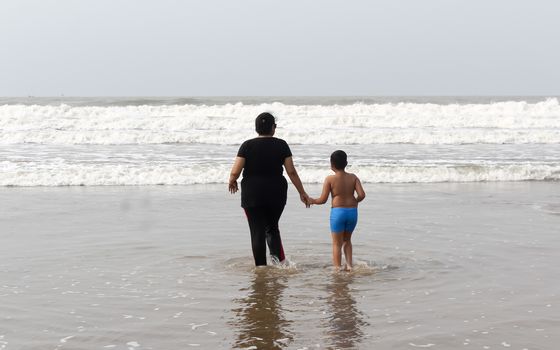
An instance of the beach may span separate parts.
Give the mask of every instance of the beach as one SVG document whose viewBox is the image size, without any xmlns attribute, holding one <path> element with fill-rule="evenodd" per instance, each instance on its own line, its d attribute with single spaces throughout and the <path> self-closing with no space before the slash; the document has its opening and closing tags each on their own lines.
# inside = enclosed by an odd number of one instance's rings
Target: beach
<svg viewBox="0 0 560 350">
<path fill-rule="evenodd" d="M 560 50 L 558 44 L 560 2 L 500 1 L 107 1 L 30 1 L 1 1 L 0 8 L 2 47 L 0 97 L 0 350 L 560 350 Z M 348 238 L 358 205 L 358 219 L 349 253 Z M 341 242 L 353 263 L 337 259 Z M 287 182 L 287 202 L 276 228 Z M 331 234 L 331 204 L 335 209 Z"/>
<path fill-rule="evenodd" d="M 560 48 L 558 42 L 560 2 L 498 1 L 133 1 L 29 1 L 1 1 L 2 65 L 0 91 L 0 350 L 513 350 L 560 350 Z M 349 253 L 348 238 L 358 205 L 358 219 Z M 337 258 L 341 242 L 352 263 Z M 275 231 L 287 184 L 287 202 Z M 331 204 L 335 209 L 331 234 Z"/>
<path fill-rule="evenodd" d="M 556 349 L 560 340 L 560 285 L 558 281 L 560 206 L 557 182 L 515 182 L 366 184 L 367 198 L 360 207 L 359 222 L 353 238 L 356 269 L 351 273 L 331 271 L 328 205 L 305 208 L 298 200 L 296 191 L 290 185 L 289 200 L 280 224 L 288 265 L 254 269 L 247 223 L 239 203 L 239 195 L 229 195 L 224 184 L 179 186 L 3 187 L 0 192 L 0 349 L 234 349 L 418 349 Z M 318 196 L 320 184 L 306 184 L 309 194 Z"/>
</svg>

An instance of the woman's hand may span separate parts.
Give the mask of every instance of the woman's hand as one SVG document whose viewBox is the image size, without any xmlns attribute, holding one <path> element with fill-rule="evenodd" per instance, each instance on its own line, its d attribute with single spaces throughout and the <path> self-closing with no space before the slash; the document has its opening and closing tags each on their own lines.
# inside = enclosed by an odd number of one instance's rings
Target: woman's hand
<svg viewBox="0 0 560 350">
<path fill-rule="evenodd" d="M 310 196 L 307 203 L 310 205 L 308 206 L 310 206 L 315 204 L 315 200 L 311 197 Z"/>
<path fill-rule="evenodd" d="M 229 190 L 229 192 L 233 194 L 237 192 L 238 190 L 238 185 L 237 181 L 233 181 L 235 182 L 230 182 L 228 186 Z"/>
<path fill-rule="evenodd" d="M 228 188 L 230 193 L 234 194 L 238 191 L 238 187 L 237 180 L 239 177 L 244 167 L 245 163 L 245 158 L 241 157 L 236 157 L 234 164 L 233 163 L 232 169 L 230 175 Z"/>
<path fill-rule="evenodd" d="M 304 192 L 300 194 L 300 200 L 305 204 L 306 208 L 310 208 L 312 202 L 311 198 L 307 195 L 308 194 Z"/>
</svg>

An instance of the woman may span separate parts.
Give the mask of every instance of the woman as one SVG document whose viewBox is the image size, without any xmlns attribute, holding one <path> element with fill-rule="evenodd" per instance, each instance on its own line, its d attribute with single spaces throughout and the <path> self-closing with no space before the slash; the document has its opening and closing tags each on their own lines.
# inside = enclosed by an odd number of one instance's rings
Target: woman
<svg viewBox="0 0 560 350">
<path fill-rule="evenodd" d="M 309 198 L 304 189 L 302 183 L 294 166 L 291 151 L 288 145 L 284 140 L 274 137 L 276 126 L 274 115 L 267 113 L 262 113 L 255 119 L 255 126 L 258 137 L 245 141 L 240 147 L 229 178 L 229 191 L 235 194 L 238 190 L 237 180 L 243 171 L 243 179 L 241 183 L 241 205 L 244 209 L 248 220 L 251 236 L 252 249 L 256 266 L 266 265 L 266 242 L 274 260 L 282 262 L 285 258 L 278 227 L 278 223 L 287 200 L 287 182 L 283 175 L 283 166 L 300 195 L 300 199 L 307 205 Z"/>
</svg>

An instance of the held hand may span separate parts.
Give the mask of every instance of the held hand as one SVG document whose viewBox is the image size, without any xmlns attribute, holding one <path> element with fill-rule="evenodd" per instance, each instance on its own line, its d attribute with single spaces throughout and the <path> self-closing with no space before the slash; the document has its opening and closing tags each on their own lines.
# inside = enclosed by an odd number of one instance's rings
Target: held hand
<svg viewBox="0 0 560 350">
<path fill-rule="evenodd" d="M 305 192 L 301 194 L 300 195 L 300 200 L 305 204 L 306 208 L 310 208 L 310 207 L 312 203 L 310 197 Z"/>
<path fill-rule="evenodd" d="M 230 193 L 233 194 L 237 192 L 238 190 L 238 185 L 237 181 L 233 181 L 235 182 L 230 182 L 228 188 Z"/>
<path fill-rule="evenodd" d="M 314 199 L 310 197 L 309 196 L 307 203 L 308 207 L 309 207 L 314 204 L 315 204 L 314 201 Z"/>
</svg>

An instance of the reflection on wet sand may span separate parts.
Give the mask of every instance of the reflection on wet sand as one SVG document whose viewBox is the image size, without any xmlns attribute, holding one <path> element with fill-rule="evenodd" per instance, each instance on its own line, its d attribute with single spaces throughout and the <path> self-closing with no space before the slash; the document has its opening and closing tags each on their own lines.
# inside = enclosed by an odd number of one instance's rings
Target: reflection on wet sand
<svg viewBox="0 0 560 350">
<path fill-rule="evenodd" d="M 329 339 L 329 348 L 338 349 L 353 349 L 357 348 L 364 335 L 362 328 L 368 324 L 363 319 L 363 315 L 357 308 L 356 302 L 352 295 L 350 285 L 353 283 L 354 277 L 352 273 L 334 273 L 327 285 L 327 290 L 329 294 L 327 298 L 328 312 L 327 334 Z"/>
<path fill-rule="evenodd" d="M 286 348 L 292 339 L 292 335 L 287 329 L 291 322 L 284 318 L 281 302 L 282 294 L 286 287 L 286 282 L 285 277 L 279 276 L 273 269 L 265 268 L 255 270 L 254 276 L 248 289 L 249 293 L 246 297 L 236 300 L 239 307 L 233 310 L 236 317 L 232 322 L 238 331 L 237 338 L 234 344 L 234 348 L 255 349 L 281 349 Z"/>
</svg>

